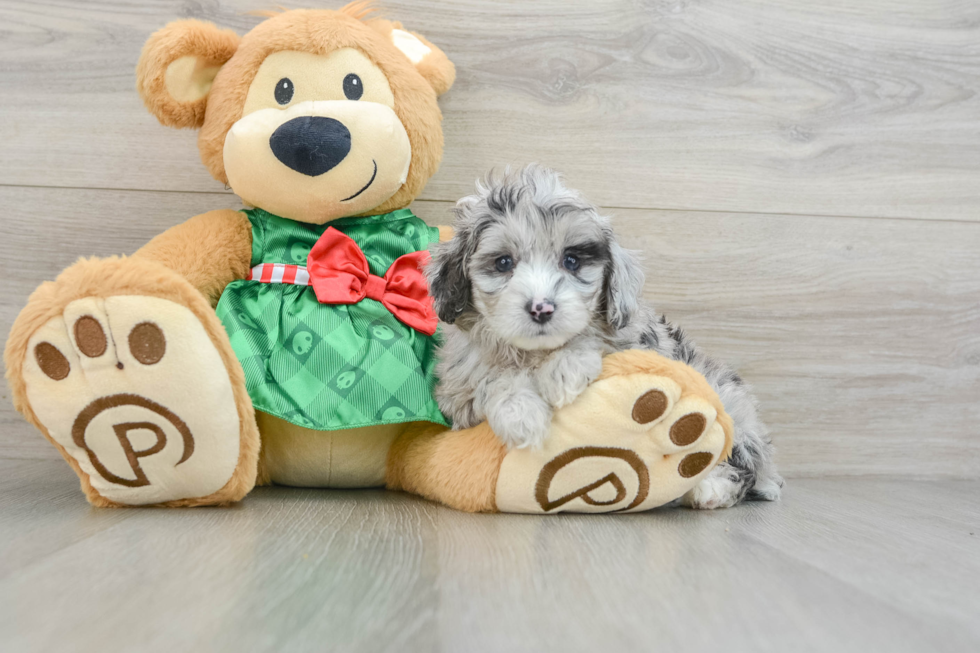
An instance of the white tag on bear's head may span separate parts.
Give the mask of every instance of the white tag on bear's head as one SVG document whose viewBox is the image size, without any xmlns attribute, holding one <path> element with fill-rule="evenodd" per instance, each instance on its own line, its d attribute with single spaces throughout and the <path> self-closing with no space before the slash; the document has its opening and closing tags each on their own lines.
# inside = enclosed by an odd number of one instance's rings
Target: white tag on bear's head
<svg viewBox="0 0 980 653">
<path fill-rule="evenodd" d="M 413 64 L 418 64 L 425 56 L 429 54 L 432 50 L 414 35 L 406 31 L 399 29 L 393 29 L 391 33 L 391 38 L 394 45 L 407 56 Z"/>
</svg>

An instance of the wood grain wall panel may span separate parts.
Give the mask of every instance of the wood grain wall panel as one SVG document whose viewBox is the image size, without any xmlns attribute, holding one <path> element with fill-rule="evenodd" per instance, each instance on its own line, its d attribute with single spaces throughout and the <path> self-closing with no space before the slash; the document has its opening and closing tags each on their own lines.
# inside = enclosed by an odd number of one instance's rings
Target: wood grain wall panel
<svg viewBox="0 0 980 653">
<path fill-rule="evenodd" d="M 736 366 L 758 392 L 764 417 L 772 427 L 782 467 L 788 475 L 863 474 L 976 477 L 980 449 L 980 269 L 980 225 L 956 222 L 610 209 L 622 241 L 643 253 L 647 274 L 645 298 L 686 329 L 702 346 Z M 0 271 L 8 289 L 0 300 L 0 332 L 5 333 L 33 287 L 83 255 L 130 253 L 161 230 L 208 209 L 238 206 L 233 196 L 223 194 L 24 188 L 0 188 L 6 218 L 0 224 L 0 237 L 7 246 Z M 49 457 L 55 454 L 4 402 L 0 408 L 0 457 Z M 414 210 L 434 224 L 450 222 L 450 202 L 416 202 Z"/>
<path fill-rule="evenodd" d="M 464 0 L 456 2 L 387 0 L 388 13 L 443 46 L 458 66 L 458 84 L 443 100 L 447 149 L 442 169 L 426 188 L 424 199 L 455 201 L 491 166 L 536 160 L 566 171 L 571 181 L 605 206 L 980 220 L 980 5 L 972 0 L 842 2 L 627 0 L 601 2 Z M 199 162 L 193 132 L 170 132 L 148 115 L 134 91 L 134 70 L 141 46 L 150 33 L 173 19 L 195 17 L 244 31 L 259 21 L 245 12 L 270 6 L 265 0 L 190 2 L 182 0 L 4 0 L 0 7 L 0 184 L 221 192 Z M 342 0 L 299 4 L 338 7 Z"/>
</svg>

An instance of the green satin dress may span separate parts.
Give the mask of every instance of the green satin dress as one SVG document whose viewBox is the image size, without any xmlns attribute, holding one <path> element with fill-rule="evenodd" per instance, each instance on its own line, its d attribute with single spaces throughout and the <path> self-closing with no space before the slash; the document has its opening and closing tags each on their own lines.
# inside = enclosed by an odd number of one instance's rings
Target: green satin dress
<svg viewBox="0 0 980 653">
<path fill-rule="evenodd" d="M 242 280 L 227 285 L 216 309 L 245 373 L 247 390 L 256 409 L 303 427 L 323 431 L 424 420 L 448 426 L 433 397 L 436 336 L 428 336 L 401 323 L 380 302 L 367 298 L 350 305 L 320 304 L 312 286 Z M 438 229 L 430 227 L 406 208 L 383 215 L 341 219 L 321 226 L 305 224 L 275 216 L 258 208 L 244 211 L 252 225 L 252 267 L 264 262 L 305 266 L 309 251 L 328 227 L 334 227 L 354 240 L 364 253 L 372 275 L 383 276 L 390 265 L 403 254 L 425 250 L 438 239 Z"/>
</svg>

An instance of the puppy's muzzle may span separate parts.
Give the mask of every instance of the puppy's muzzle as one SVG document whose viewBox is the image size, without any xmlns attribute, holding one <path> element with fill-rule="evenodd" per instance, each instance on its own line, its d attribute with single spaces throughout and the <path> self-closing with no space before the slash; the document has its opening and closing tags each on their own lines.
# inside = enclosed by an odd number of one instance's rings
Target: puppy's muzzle
<svg viewBox="0 0 980 653">
<path fill-rule="evenodd" d="M 289 120 L 278 127 L 273 133 L 269 141 L 272 151 L 278 160 L 288 167 L 302 174 L 314 177 L 326 173 L 341 163 L 351 150 L 351 133 L 344 124 L 333 118 L 318 116 L 303 116 Z"/>
</svg>

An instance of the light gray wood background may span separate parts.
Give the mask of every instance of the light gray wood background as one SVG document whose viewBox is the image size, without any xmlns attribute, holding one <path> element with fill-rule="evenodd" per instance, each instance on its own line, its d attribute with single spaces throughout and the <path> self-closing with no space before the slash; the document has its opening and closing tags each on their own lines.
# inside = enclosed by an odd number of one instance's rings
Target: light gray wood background
<svg viewBox="0 0 980 653">
<path fill-rule="evenodd" d="M 458 65 L 457 85 L 442 99 L 446 137 L 445 162 L 414 208 L 431 223 L 448 222 L 450 208 L 489 167 L 536 160 L 557 168 L 611 214 L 625 243 L 643 251 L 649 273 L 645 296 L 755 385 L 779 448 L 779 462 L 788 476 L 866 474 L 966 477 L 980 476 L 980 145 L 980 3 L 879 0 L 861 3 L 739 2 L 484 2 L 473 2 L 387 2 L 387 13 L 441 45 Z M 134 66 L 148 34 L 174 18 L 200 17 L 245 31 L 259 20 L 245 12 L 269 6 L 265 1 L 1 1 L 0 6 L 0 236 L 4 245 L 0 329 L 4 334 L 31 290 L 82 255 L 130 253 L 159 231 L 208 209 L 238 206 L 238 200 L 210 177 L 199 161 L 193 131 L 167 130 L 144 110 L 134 88 Z M 4 402 L 0 406 L 0 458 L 44 458 L 55 454 Z"/>
<path fill-rule="evenodd" d="M 973 0 L 588 0 L 387 1 L 388 14 L 442 46 L 458 66 L 457 84 L 442 100 L 446 138 L 445 162 L 413 208 L 433 224 L 449 222 L 451 207 L 489 167 L 538 161 L 555 167 L 609 213 L 626 245 L 642 250 L 648 270 L 647 298 L 755 385 L 789 483 L 785 501 L 708 514 L 671 510 L 618 518 L 470 516 L 394 493 L 260 489 L 234 510 L 100 511 L 87 509 L 74 477 L 53 451 L 12 409 L 6 389 L 0 402 L 0 648 L 7 650 L 505 650 L 976 650 L 979 646 L 980 416 L 980 4 Z M 259 20 L 245 13 L 279 3 L 262 0 L 0 0 L 0 333 L 5 334 L 32 289 L 81 256 L 131 253 L 153 235 L 200 212 L 239 204 L 199 163 L 193 132 L 165 130 L 144 110 L 134 88 L 134 66 L 147 35 L 172 19 L 198 17 L 244 32 Z M 342 0 L 306 0 L 305 6 L 338 7 Z"/>
</svg>

